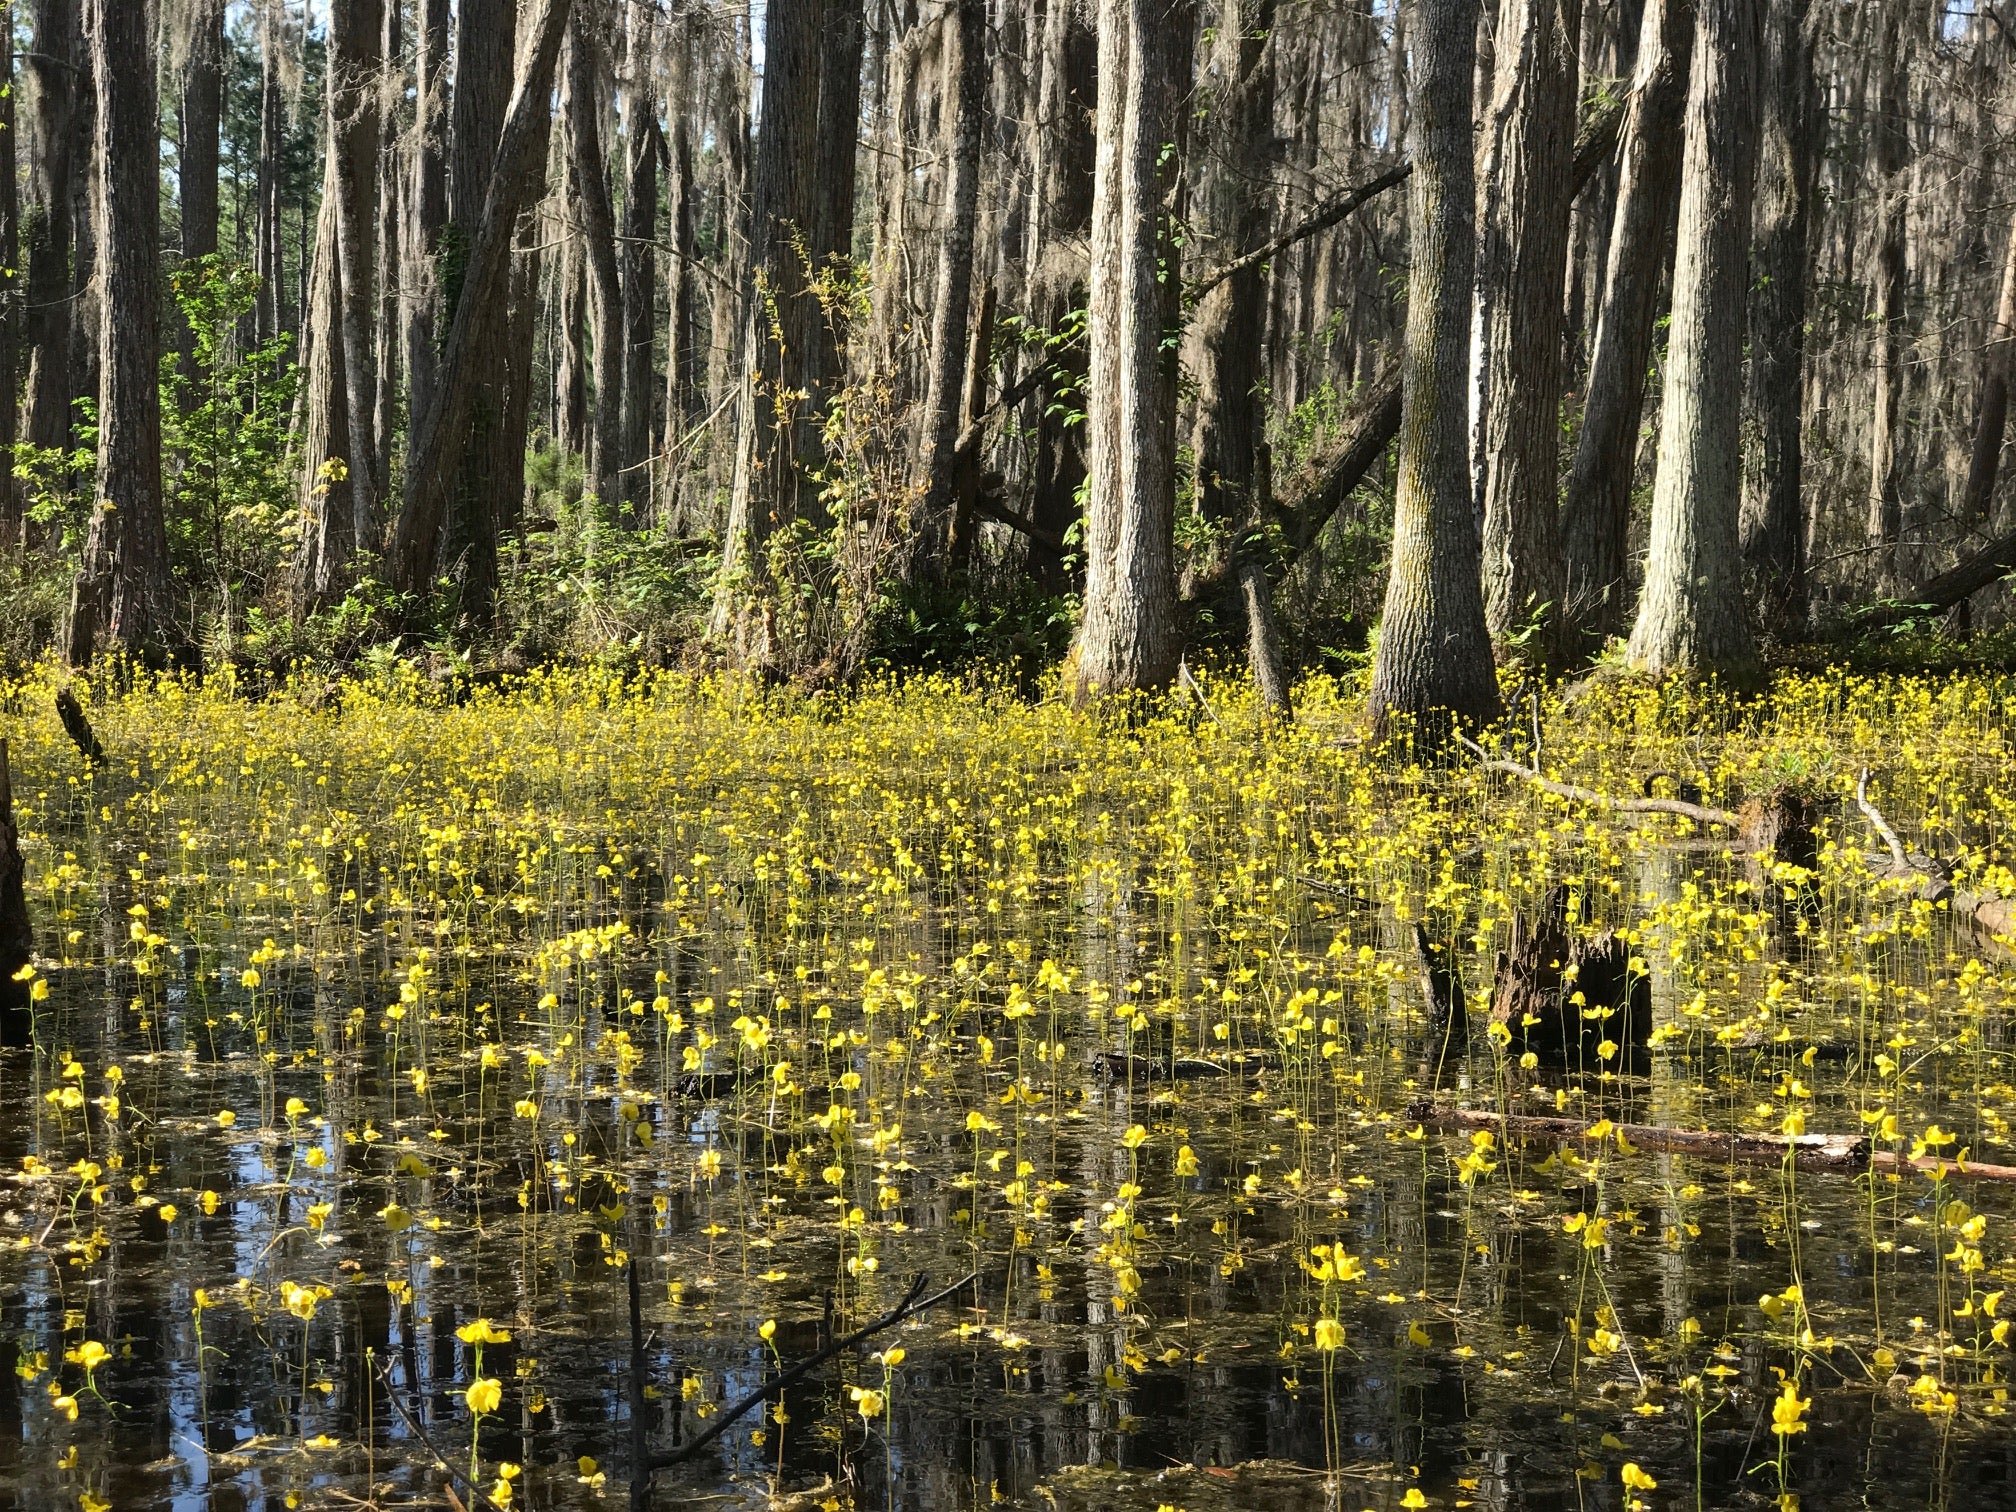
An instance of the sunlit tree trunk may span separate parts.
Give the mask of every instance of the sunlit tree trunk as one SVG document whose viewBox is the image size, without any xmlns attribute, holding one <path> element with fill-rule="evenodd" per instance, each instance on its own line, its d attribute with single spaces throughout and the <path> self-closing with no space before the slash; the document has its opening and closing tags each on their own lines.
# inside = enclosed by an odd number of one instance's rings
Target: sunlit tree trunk
<svg viewBox="0 0 2016 1512">
<path fill-rule="evenodd" d="M 1099 128 L 1093 207 L 1088 413 L 1090 470 L 1085 600 L 1067 680 L 1077 698 L 1163 687 L 1174 677 L 1182 649 L 1174 580 L 1175 376 L 1164 338 L 1174 321 L 1179 265 L 1165 206 L 1181 162 L 1182 102 L 1190 87 L 1196 12 L 1186 0 L 1103 0 L 1099 16 Z"/>
<path fill-rule="evenodd" d="M 23 225 L 27 261 L 25 335 L 30 355 L 25 439 L 39 448 L 66 446 L 71 431 L 73 394 L 70 358 L 72 309 L 72 201 L 77 155 L 77 58 L 81 47 L 79 0 L 33 0 L 32 50 L 26 57 L 31 82 L 30 113 L 35 148 L 27 181 L 27 203 Z"/>
<path fill-rule="evenodd" d="M 1579 69 L 1581 0 L 1500 0 L 1493 99 L 1486 119 L 1495 131 L 1496 183 L 1480 230 L 1480 280 L 1488 290 L 1484 343 L 1488 372 L 1482 566 L 1487 625 L 1501 639 L 1538 617 L 1540 634 L 1526 648 L 1544 663 L 1560 651 L 1562 564 L 1558 530 L 1562 321 Z"/>
<path fill-rule="evenodd" d="M 146 7 L 107 0 L 94 7 L 91 38 L 97 96 L 96 131 L 102 177 L 98 187 L 100 270 L 104 283 L 100 332 L 97 499 L 71 601 L 67 655 L 74 667 L 112 649 L 156 659 L 175 638 L 162 493 L 159 375 L 159 137 L 154 37 Z"/>
<path fill-rule="evenodd" d="M 1646 0 L 1637 50 L 1636 72 L 1621 131 L 1619 180 L 1584 410 L 1563 507 L 1564 593 L 1570 622 L 1592 643 L 1624 632 L 1629 622 L 1626 548 L 1646 383 L 1663 289 L 1671 266 L 1680 186 L 1683 113 L 1693 41 L 1694 0 Z"/>
<path fill-rule="evenodd" d="M 1403 394 L 1392 557 L 1369 704 L 1375 731 L 1409 734 L 1427 751 L 1442 745 L 1452 727 L 1495 718 L 1500 706 L 1481 592 L 1480 553 L 1468 469 L 1470 352 L 1475 199 L 1471 123 L 1477 8 L 1464 0 L 1420 0 L 1412 27 L 1411 138 L 1408 304 L 1403 353 Z"/>
<path fill-rule="evenodd" d="M 1631 663 L 1652 673 L 1722 674 L 1741 680 L 1756 675 L 1757 657 L 1745 610 L 1738 529 L 1741 480 L 1741 370 L 1756 137 L 1757 74 L 1762 30 L 1750 0 L 1700 0 L 1688 95 L 1671 326 L 1646 580 L 1628 650 Z"/>
<path fill-rule="evenodd" d="M 593 366 L 592 420 L 587 471 L 590 492 L 606 506 L 616 503 L 621 449 L 622 384 L 624 371 L 622 297 L 614 215 L 601 136 L 602 90 L 594 36 L 583 11 L 577 9 L 567 45 L 567 134 L 576 200 L 573 208 L 581 219 L 581 246 L 587 267 Z"/>
<path fill-rule="evenodd" d="M 656 116 L 657 104 L 652 65 L 656 42 L 647 0 L 630 0 L 627 15 L 627 76 L 624 88 L 626 183 L 623 217 L 622 281 L 623 355 L 621 434 L 621 494 L 636 525 L 645 524 L 652 502 L 651 438 L 658 385 L 654 382 L 655 324 L 658 256 L 655 243 L 659 213 L 659 163 L 665 147 Z"/>
</svg>

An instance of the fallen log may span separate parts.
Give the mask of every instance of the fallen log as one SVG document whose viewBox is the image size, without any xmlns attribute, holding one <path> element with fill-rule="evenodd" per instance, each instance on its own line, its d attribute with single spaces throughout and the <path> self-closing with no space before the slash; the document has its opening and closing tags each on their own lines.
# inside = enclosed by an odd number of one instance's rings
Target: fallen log
<svg viewBox="0 0 2016 1512">
<path fill-rule="evenodd" d="M 1483 1109 L 1443 1108 L 1416 1103 L 1408 1115 L 1425 1127 L 1444 1129 L 1488 1129 L 1503 1136 L 1566 1143 L 1619 1138 L 1637 1150 L 1679 1154 L 1734 1164 L 1782 1165 L 1789 1155 L 1798 1170 L 1896 1173 L 1907 1169 L 1995 1182 L 2016 1182 L 2016 1166 L 1985 1164 L 1953 1158 L 1915 1157 L 1874 1149 L 1865 1137 L 1823 1134 L 1778 1135 L 1672 1129 L 1660 1126 L 1501 1113 Z"/>
<path fill-rule="evenodd" d="M 1885 844 L 1891 858 L 1889 865 L 1878 872 L 1880 878 L 1908 883 L 1917 897 L 1935 906 L 1944 904 L 1954 918 L 1968 927 L 1986 943 L 2006 953 L 2016 953 L 2016 899 L 1984 897 L 1951 884 L 1951 863 L 1908 848 L 1866 792 L 1870 773 L 1865 766 L 1859 777 L 1856 792 L 1857 806 Z"/>
</svg>

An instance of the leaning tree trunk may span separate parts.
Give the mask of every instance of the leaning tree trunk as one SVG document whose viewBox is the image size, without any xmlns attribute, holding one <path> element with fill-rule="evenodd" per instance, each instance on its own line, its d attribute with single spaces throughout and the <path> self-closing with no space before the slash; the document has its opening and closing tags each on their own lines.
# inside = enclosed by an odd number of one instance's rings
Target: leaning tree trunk
<svg viewBox="0 0 2016 1512">
<path fill-rule="evenodd" d="M 1808 611 L 1805 511 L 1802 504 L 1804 363 L 1813 202 L 1819 158 L 1819 98 L 1814 64 L 1815 32 L 1807 0 L 1773 0 L 1767 20 L 1753 240 L 1758 267 L 1751 298 L 1749 394 L 1756 436 L 1747 461 L 1741 521 L 1742 550 L 1763 624 L 1795 635 L 1805 628 Z"/>
<path fill-rule="evenodd" d="M 1584 411 L 1563 509 L 1564 591 L 1569 619 L 1593 643 L 1623 632 L 1628 622 L 1627 542 L 1643 404 L 1663 286 L 1670 266 L 1680 187 L 1682 124 L 1694 30 L 1694 0 L 1646 0 L 1637 52 L 1637 68 L 1622 130 L 1617 197 Z"/>
<path fill-rule="evenodd" d="M 1579 69 L 1581 0 L 1500 0 L 1494 97 L 1488 118 L 1497 133 L 1495 157 L 1497 180 L 1480 232 L 1479 251 L 1487 314 L 1483 332 L 1487 390 L 1482 572 L 1487 625 L 1500 641 L 1536 619 L 1541 632 L 1528 645 L 1542 663 L 1557 660 L 1562 650 L 1562 557 L 1558 528 L 1562 325 Z"/>
<path fill-rule="evenodd" d="M 1287 712 L 1289 698 L 1280 666 L 1265 559 L 1263 467 L 1264 420 L 1259 399 L 1267 309 L 1265 273 L 1257 264 L 1217 284 L 1198 302 L 1188 334 L 1198 388 L 1192 446 L 1196 466 L 1198 514 L 1226 534 L 1249 621 L 1249 661 L 1264 702 L 1272 711 Z M 1222 0 L 1215 31 L 1206 156 L 1193 230 L 1210 258 L 1222 263 L 1260 244 L 1269 231 L 1269 182 L 1257 169 L 1267 161 L 1273 122 L 1274 72 L 1268 44 L 1277 18 L 1275 0 Z"/>
<path fill-rule="evenodd" d="M 627 163 L 622 255 L 623 355 L 621 437 L 621 493 L 635 525 L 647 523 L 652 501 L 650 454 L 655 398 L 654 361 L 657 251 L 655 246 L 659 205 L 658 166 L 666 145 L 657 123 L 651 64 L 653 50 L 652 11 L 646 0 L 631 0 L 628 12 L 628 69 L 625 109 Z"/>
<path fill-rule="evenodd" d="M 391 567 L 395 587 L 412 594 L 426 591 L 434 580 L 449 519 L 449 507 L 469 453 L 487 439 L 475 433 L 479 407 L 500 366 L 510 361 L 514 247 L 519 221 L 540 184 L 551 120 L 550 96 L 558 54 L 573 0 L 545 0 L 545 8 L 532 27 L 500 140 L 491 156 L 494 166 L 462 268 L 434 401 L 415 422 L 416 436 L 401 509 L 392 538 Z M 504 430 L 506 417 L 500 402 L 495 427 Z M 495 533 L 487 541 L 494 565 Z"/>
<path fill-rule="evenodd" d="M 727 634 L 747 593 L 753 558 L 773 531 L 816 511 L 816 493 L 807 476 L 819 449 L 801 396 L 815 390 L 816 326 L 821 314 L 811 289 L 811 272 L 799 252 L 816 221 L 820 66 L 826 0 L 797 0 L 767 8 L 761 125 L 756 137 L 749 270 L 757 285 L 745 313 L 739 385 L 735 467 L 709 632 L 716 639 Z"/>
<path fill-rule="evenodd" d="M 1099 132 L 1094 197 L 1088 422 L 1091 426 L 1087 572 L 1084 608 L 1067 678 L 1075 698 L 1159 688 L 1173 679 L 1183 650 L 1174 579 L 1175 375 L 1163 338 L 1175 319 L 1180 265 L 1165 205 L 1181 159 L 1182 103 L 1189 92 L 1196 12 L 1188 0 L 1103 0 L 1099 17 Z"/>
<path fill-rule="evenodd" d="M 1628 650 L 1630 662 L 1651 673 L 1723 674 L 1741 681 L 1756 676 L 1757 657 L 1743 602 L 1739 525 L 1741 474 L 1741 369 L 1755 152 L 1759 22 L 1751 0 L 1700 0 L 1687 105 L 1671 328 L 1646 580 Z"/>
<path fill-rule="evenodd" d="M 168 554 L 162 496 L 159 337 L 159 131 L 152 40 L 146 6 L 111 3 L 97 7 L 92 37 L 99 164 L 99 272 L 104 282 L 100 331 L 97 498 L 72 600 L 67 656 L 72 666 L 87 665 L 98 653 L 114 649 L 155 659 L 172 635 Z"/>
<path fill-rule="evenodd" d="M 1982 374 L 1975 433 L 1960 515 L 1963 521 L 1993 519 L 1992 505 L 2007 422 L 2010 386 L 2016 375 L 2016 219 L 2012 221 L 2006 245 L 1996 314 L 1982 355 Z"/>
<path fill-rule="evenodd" d="M 943 216 L 927 365 L 928 378 L 923 412 L 919 477 L 923 515 L 911 571 L 920 579 L 942 583 L 948 578 L 952 534 L 954 454 L 961 427 L 980 177 L 981 117 L 986 77 L 984 49 L 985 0 L 958 0 L 943 24 L 941 101 L 942 151 L 946 165 Z"/>
<path fill-rule="evenodd" d="M 67 448 L 71 430 L 73 393 L 70 357 L 72 310 L 72 201 L 76 160 L 78 55 L 80 51 L 79 0 L 34 0 L 33 49 L 26 57 L 34 85 L 30 95 L 30 121 L 35 149 L 28 177 L 24 227 L 27 261 L 25 295 L 25 337 L 29 350 L 25 439 L 39 448 Z"/>
<path fill-rule="evenodd" d="M 601 137 L 601 77 L 585 12 L 577 10 L 567 45 L 567 135 L 587 270 L 593 365 L 592 423 L 587 474 L 590 490 L 605 507 L 616 503 L 621 449 L 622 386 L 624 370 L 622 300 L 614 216 Z"/>
<path fill-rule="evenodd" d="M 1420 0 L 1413 23 L 1413 74 L 1409 89 L 1413 164 L 1409 201 L 1410 260 L 1392 560 L 1369 704 L 1375 731 L 1410 735 L 1425 752 L 1441 749 L 1454 727 L 1494 719 L 1500 706 L 1481 592 L 1480 549 L 1471 498 L 1468 461 L 1470 352 L 1475 197 L 1471 124 L 1476 37 L 1475 8 L 1464 0 Z"/>
</svg>

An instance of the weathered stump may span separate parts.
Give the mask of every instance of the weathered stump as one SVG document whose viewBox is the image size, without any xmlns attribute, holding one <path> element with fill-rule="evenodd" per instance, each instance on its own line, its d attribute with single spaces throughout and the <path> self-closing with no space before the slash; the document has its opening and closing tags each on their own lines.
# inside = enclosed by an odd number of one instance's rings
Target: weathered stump
<svg viewBox="0 0 2016 1512">
<path fill-rule="evenodd" d="M 1641 1059 L 1653 1027 L 1650 982 L 1647 973 L 1630 971 L 1630 947 L 1610 929 L 1584 935 L 1568 917 L 1569 888 L 1556 883 L 1533 919 L 1515 910 L 1509 949 L 1498 954 L 1492 1017 L 1511 1033 L 1514 1053 L 1533 1052 L 1541 1064 L 1555 1069 L 1626 1069 Z M 1615 1047 L 1607 1057 L 1602 1050 L 1606 1042 Z"/>
</svg>

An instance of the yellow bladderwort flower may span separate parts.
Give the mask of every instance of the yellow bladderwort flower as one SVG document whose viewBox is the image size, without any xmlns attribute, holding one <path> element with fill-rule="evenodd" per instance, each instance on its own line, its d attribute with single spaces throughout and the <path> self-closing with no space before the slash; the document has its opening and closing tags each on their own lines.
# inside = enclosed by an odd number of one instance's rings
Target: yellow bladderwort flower
<svg viewBox="0 0 2016 1512">
<path fill-rule="evenodd" d="M 1148 1132 L 1146 1128 L 1138 1123 L 1129 1127 L 1122 1135 L 1121 1142 L 1124 1147 L 1130 1150 L 1138 1149 L 1148 1138 Z"/>
<path fill-rule="evenodd" d="M 501 1403 L 501 1381 L 496 1378 L 479 1377 L 465 1390 L 465 1401 L 472 1413 L 482 1416 L 494 1413 Z"/>
<path fill-rule="evenodd" d="M 226 1109 L 218 1112 L 214 1118 L 220 1128 L 228 1129 L 234 1126 L 238 1118 L 234 1111 Z"/>
<path fill-rule="evenodd" d="M 1324 1318 L 1317 1321 L 1314 1327 L 1314 1340 L 1317 1348 L 1326 1352 L 1332 1352 L 1342 1347 L 1345 1340 L 1345 1331 L 1340 1321 L 1329 1318 Z"/>
<path fill-rule="evenodd" d="M 496 1328 L 488 1318 L 480 1317 L 456 1330 L 456 1336 L 465 1344 L 499 1344 L 511 1342 L 512 1335 L 507 1331 Z"/>
<path fill-rule="evenodd" d="M 1796 1380 L 1787 1379 L 1783 1384 L 1779 1397 L 1774 1401 L 1772 1411 L 1772 1432 L 1782 1438 L 1804 1432 L 1808 1426 L 1803 1420 L 1811 1404 L 1810 1399 L 1803 1399 L 1798 1396 Z"/>
</svg>

